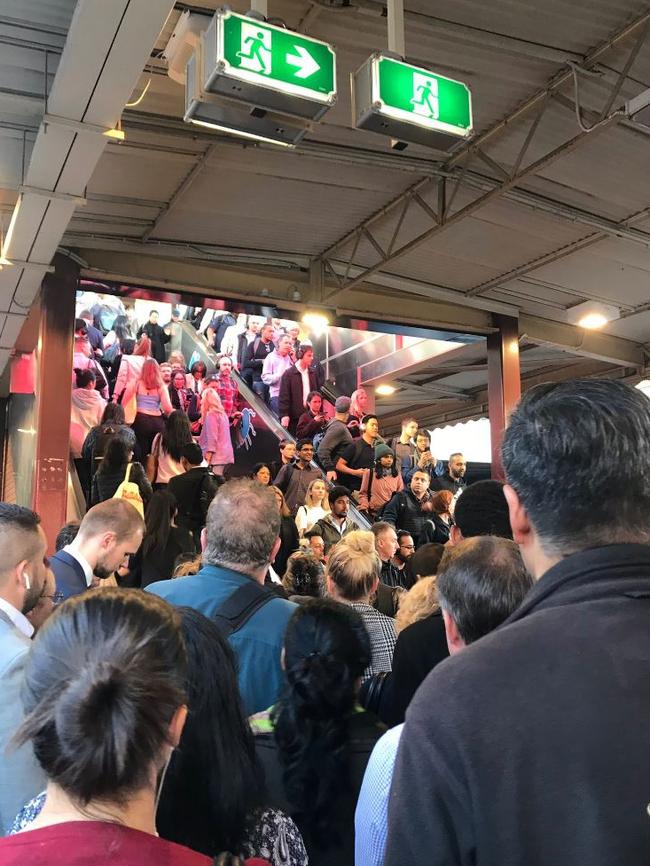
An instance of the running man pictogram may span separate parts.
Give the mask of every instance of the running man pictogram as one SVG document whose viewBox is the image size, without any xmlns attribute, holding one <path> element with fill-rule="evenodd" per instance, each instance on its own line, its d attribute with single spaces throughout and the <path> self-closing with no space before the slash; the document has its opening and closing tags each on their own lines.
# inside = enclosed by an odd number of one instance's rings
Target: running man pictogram
<svg viewBox="0 0 650 866">
<path fill-rule="evenodd" d="M 258 71 L 263 74 L 269 75 L 271 71 L 268 67 L 262 52 L 268 52 L 270 55 L 270 50 L 265 44 L 265 33 L 258 30 L 256 35 L 249 35 L 242 39 L 242 51 L 237 52 L 237 56 L 244 61 L 248 61 L 245 65 L 250 67 L 250 62 L 256 62 L 259 66 Z"/>
<path fill-rule="evenodd" d="M 439 110 L 438 89 L 436 80 L 432 80 L 416 74 L 414 77 L 414 96 L 410 101 L 414 108 L 416 113 L 426 115 L 435 120 L 439 118 Z"/>
</svg>

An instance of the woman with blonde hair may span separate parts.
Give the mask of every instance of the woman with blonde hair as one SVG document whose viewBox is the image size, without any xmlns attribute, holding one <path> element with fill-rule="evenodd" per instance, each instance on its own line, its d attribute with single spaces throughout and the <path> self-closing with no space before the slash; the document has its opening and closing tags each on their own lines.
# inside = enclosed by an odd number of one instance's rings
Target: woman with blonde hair
<svg viewBox="0 0 650 866">
<path fill-rule="evenodd" d="M 406 593 L 401 596 L 399 607 L 396 617 L 396 629 L 398 634 L 411 625 L 429 616 L 439 609 L 435 576 L 423 577 Z"/>
<path fill-rule="evenodd" d="M 330 510 L 326 485 L 323 479 L 318 478 L 314 480 L 309 484 L 306 495 L 304 504 L 298 508 L 295 519 L 296 525 L 301 539 L 303 538 L 306 531 L 312 528 L 316 522 L 327 515 Z"/>
<path fill-rule="evenodd" d="M 359 388 L 352 393 L 351 397 L 350 412 L 347 424 L 349 431 L 353 437 L 358 438 L 361 434 L 361 420 L 369 411 L 369 398 L 365 388 Z"/>
<path fill-rule="evenodd" d="M 370 665 L 364 672 L 363 681 L 380 672 L 392 670 L 392 658 L 397 637 L 394 620 L 376 610 L 370 603 L 371 598 L 377 590 L 381 568 L 381 562 L 375 548 L 375 538 L 373 532 L 357 530 L 347 534 L 331 549 L 326 569 L 326 585 L 328 594 L 339 601 L 350 605 L 360 614 L 370 637 L 372 657 Z"/>
<path fill-rule="evenodd" d="M 158 363 L 153 358 L 146 358 L 143 364 L 140 377 L 136 380 L 129 383 L 124 392 L 123 405 L 135 397 L 137 411 L 132 426 L 140 448 L 140 454 L 143 458 L 151 453 L 152 444 L 155 436 L 165 430 L 165 420 L 164 415 L 170 415 L 173 410 L 167 388 L 163 381 Z"/>
<path fill-rule="evenodd" d="M 145 361 L 151 358 L 151 340 L 144 334 L 137 342 L 131 354 L 122 353 L 113 391 L 113 400 L 119 403 L 124 407 L 126 423 L 130 425 L 134 422 L 137 412 L 137 406 L 134 393 L 129 389 L 129 395 L 128 400 L 126 392 L 130 385 L 134 385 L 140 378 Z"/>
<path fill-rule="evenodd" d="M 215 475 L 222 475 L 226 465 L 234 463 L 234 455 L 231 438 L 229 420 L 226 414 L 217 391 L 212 388 L 206 388 L 202 394 L 201 407 L 201 431 L 198 442 L 202 450 L 206 461 Z"/>
</svg>

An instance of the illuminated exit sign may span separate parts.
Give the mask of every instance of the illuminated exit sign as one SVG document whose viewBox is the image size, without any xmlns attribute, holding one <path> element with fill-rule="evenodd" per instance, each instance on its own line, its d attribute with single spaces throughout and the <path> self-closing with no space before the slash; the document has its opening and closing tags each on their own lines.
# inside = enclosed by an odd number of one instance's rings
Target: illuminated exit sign
<svg viewBox="0 0 650 866">
<path fill-rule="evenodd" d="M 204 65 L 204 87 L 207 92 L 244 102 L 251 105 L 310 119 L 319 119 L 336 100 L 336 56 L 332 46 L 326 43 L 256 19 L 227 10 L 218 10 L 203 37 Z"/>
<path fill-rule="evenodd" d="M 473 132 L 471 94 L 466 84 L 380 54 L 372 55 L 355 75 L 355 123 L 357 127 L 372 130 L 401 140 L 419 143 L 446 150 L 460 139 L 468 137 Z"/>
</svg>

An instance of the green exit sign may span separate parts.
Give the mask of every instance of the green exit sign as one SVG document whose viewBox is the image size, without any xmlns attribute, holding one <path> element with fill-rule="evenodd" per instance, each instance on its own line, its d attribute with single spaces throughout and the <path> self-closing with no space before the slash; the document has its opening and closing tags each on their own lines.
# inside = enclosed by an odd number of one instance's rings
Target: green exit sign
<svg viewBox="0 0 650 866">
<path fill-rule="evenodd" d="M 332 46 L 326 43 L 259 20 L 224 9 L 218 10 L 203 38 L 204 87 L 207 92 L 246 102 L 254 106 L 311 119 L 318 119 L 336 100 L 336 56 Z"/>
<path fill-rule="evenodd" d="M 372 130 L 406 141 L 413 141 L 447 150 L 460 138 L 469 136 L 473 130 L 471 94 L 466 84 L 381 54 L 371 56 L 355 76 L 355 122 L 358 127 Z"/>
</svg>

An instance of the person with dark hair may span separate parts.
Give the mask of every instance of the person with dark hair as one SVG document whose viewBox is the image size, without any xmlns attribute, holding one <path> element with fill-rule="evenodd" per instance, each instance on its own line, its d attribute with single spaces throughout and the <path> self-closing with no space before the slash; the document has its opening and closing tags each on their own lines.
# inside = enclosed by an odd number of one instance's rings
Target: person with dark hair
<svg viewBox="0 0 650 866">
<path fill-rule="evenodd" d="M 0 548 L 2 552 L 2 563 L 0 567 L 0 681 L 2 685 L 2 698 L 0 702 L 0 837 L 8 832 L 14 816 L 25 802 L 42 790 L 45 777 L 33 758 L 32 750 L 24 746 L 16 750 L 8 745 L 22 719 L 20 698 L 34 630 L 26 615 L 34 609 L 45 585 L 47 570 L 45 562 L 46 540 L 38 514 L 22 506 L 0 502 Z"/>
<path fill-rule="evenodd" d="M 192 423 L 200 419 L 199 395 L 193 391 L 187 388 L 186 375 L 182 369 L 178 369 L 174 370 L 172 366 L 172 373 L 171 382 L 168 387 L 171 405 L 176 410 L 184 412 Z"/>
<path fill-rule="evenodd" d="M 415 447 L 410 458 L 410 460 L 404 452 L 402 456 L 401 468 L 404 481 L 407 486 L 410 484 L 413 474 L 419 470 L 426 472 L 431 480 L 436 478 L 442 464 L 432 455 L 431 448 L 431 438 L 428 432 L 424 429 L 419 429 L 415 436 Z"/>
<path fill-rule="evenodd" d="M 252 718 L 257 754 L 264 768 L 271 804 L 286 811 L 296 821 L 306 845 L 310 866 L 354 866 L 354 810 L 360 785 L 370 752 L 384 730 L 372 714 L 359 711 L 356 704 L 358 681 L 371 659 L 370 641 L 362 619 L 351 607 L 328 599 L 313 599 L 300 606 L 288 623 L 284 645 L 285 685 L 281 697 L 271 710 Z"/>
<path fill-rule="evenodd" d="M 435 845 L 436 863 L 552 863 L 556 866 L 634 864 L 646 862 L 648 849 L 647 805 L 650 693 L 645 686 L 650 646 L 647 599 L 650 595 L 650 402 L 644 393 L 619 381 L 587 379 L 542 384 L 529 389 L 511 415 L 501 446 L 511 527 L 525 564 L 536 583 L 503 626 L 432 672 L 412 702 L 400 748 L 392 794 L 386 866 L 431 864 L 430 846 Z M 534 791 L 534 809 L 521 809 L 521 791 Z M 480 818 L 462 805 L 481 802 Z M 476 719 L 490 736 L 476 738 Z M 589 792 L 583 796 L 562 797 L 557 792 Z M 438 699 L 453 690 L 452 702 Z M 471 780 L 463 771 L 471 765 Z"/>
<path fill-rule="evenodd" d="M 84 441 L 90 430 L 99 424 L 106 405 L 105 401 L 95 388 L 96 382 L 96 374 L 91 370 L 78 370 L 76 374 L 76 387 L 72 389 L 71 404 L 70 429 L 70 450 L 73 457 L 78 460 L 82 457 L 82 449 Z"/>
<path fill-rule="evenodd" d="M 87 465 L 91 479 L 103 458 L 109 440 L 115 436 L 120 436 L 125 442 L 129 450 L 135 451 L 137 443 L 135 435 L 131 427 L 126 425 L 124 407 L 120 404 L 109 402 L 105 407 L 99 424 L 93 427 L 88 433 L 83 444 L 81 455 Z"/>
<path fill-rule="evenodd" d="M 304 411 L 300 416 L 297 422 L 296 429 L 296 437 L 299 439 L 309 439 L 313 440 L 315 436 L 323 432 L 328 423 L 328 419 L 323 410 L 323 398 L 319 390 L 311 390 L 307 396 L 305 403 Z"/>
<path fill-rule="evenodd" d="M 396 467 L 394 451 L 385 444 L 381 443 L 374 448 L 375 463 L 373 468 L 364 470 L 359 495 L 359 507 L 361 511 L 367 512 L 371 520 L 380 518 L 384 508 L 395 493 L 401 492 L 404 488 L 403 480 Z"/>
<path fill-rule="evenodd" d="M 171 579 L 176 559 L 183 554 L 196 554 L 196 546 L 191 532 L 187 529 L 176 525 L 175 520 L 177 512 L 176 500 L 165 488 L 154 492 L 145 510 L 145 531 L 141 547 L 136 559 L 140 561 L 141 585 L 143 589 L 153 582 Z"/>
<path fill-rule="evenodd" d="M 26 671 L 23 701 L 26 716 L 16 738 L 21 745 L 31 743 L 37 761 L 47 778 L 47 791 L 42 810 L 23 832 L 0 840 L 0 862 L 7 864 L 78 864 L 106 862 L 107 852 L 119 850 L 119 861 L 126 866 L 147 866 L 163 862 L 180 866 L 208 866 L 208 858 L 157 837 L 155 822 L 159 774 L 164 770 L 180 740 L 187 713 L 185 688 L 186 658 L 178 614 L 160 600 L 134 590 L 105 589 L 68 601 L 53 617 L 35 642 Z"/>
<path fill-rule="evenodd" d="M 92 314 L 89 309 L 84 309 L 79 314 L 79 318 L 83 320 L 86 324 L 87 336 L 88 340 L 93 351 L 96 356 L 101 357 L 104 351 L 104 340 L 102 332 L 94 325 L 94 319 Z"/>
<path fill-rule="evenodd" d="M 166 355 L 165 344 L 169 342 L 172 337 L 158 324 L 159 314 L 157 310 L 152 310 L 146 323 L 138 329 L 137 336 L 139 338 L 144 334 L 151 340 L 151 353 L 153 358 L 159 363 L 165 362 Z"/>
<path fill-rule="evenodd" d="M 450 490 L 444 489 L 435 492 L 431 497 L 430 503 L 431 509 L 431 517 L 426 523 L 420 537 L 420 543 L 436 543 L 444 545 L 450 541 L 450 532 L 454 522 L 451 512 L 453 505 L 453 495 Z"/>
<path fill-rule="evenodd" d="M 408 531 L 412 537 L 417 548 L 421 542 L 421 536 L 426 526 L 431 511 L 426 510 L 430 507 L 431 494 L 429 492 L 430 477 L 426 471 L 418 469 L 411 476 L 409 488 L 395 494 L 383 510 L 382 519 L 398 528 Z"/>
<path fill-rule="evenodd" d="M 465 459 L 462 453 L 457 452 L 450 455 L 446 473 L 433 479 L 431 485 L 431 489 L 435 491 L 446 490 L 450 491 L 454 497 L 463 492 L 466 486 L 465 475 L 467 464 Z"/>
<path fill-rule="evenodd" d="M 79 530 L 80 524 L 78 521 L 72 521 L 65 524 L 59 531 L 55 540 L 55 552 L 57 552 L 73 542 L 77 535 Z"/>
<path fill-rule="evenodd" d="M 180 580 L 163 581 L 149 585 L 147 590 L 161 596 L 174 604 L 190 606 L 218 619 L 237 656 L 239 665 L 239 684 L 247 713 L 253 713 L 270 706 L 278 696 L 282 681 L 280 658 L 284 630 L 294 608 L 293 604 L 274 595 L 263 587 L 269 567 L 280 546 L 280 516 L 273 490 L 250 479 L 236 479 L 222 485 L 209 508 L 205 530 L 202 570 L 197 574 Z"/>
<path fill-rule="evenodd" d="M 280 455 L 280 459 L 272 462 L 270 465 L 272 479 L 277 477 L 282 468 L 287 465 L 295 462 L 296 444 L 293 440 L 287 439 L 281 439 L 278 444 Z"/>
<path fill-rule="evenodd" d="M 400 572 L 404 572 L 410 559 L 414 555 L 415 549 L 415 545 L 412 537 L 408 531 L 404 530 L 398 529 L 396 534 L 398 546 L 392 561 L 396 569 Z"/>
<path fill-rule="evenodd" d="M 189 373 L 187 376 L 187 385 L 188 389 L 197 395 L 201 395 L 206 383 L 207 369 L 206 365 L 203 361 L 198 360 L 191 365 Z"/>
<path fill-rule="evenodd" d="M 449 652 L 452 656 L 496 629 L 517 609 L 534 582 L 526 570 L 517 546 L 510 540 L 487 536 L 470 539 L 455 547 L 447 547 L 440 563 L 436 580 L 437 594 Z M 379 741 L 367 768 L 355 816 L 356 838 L 356 866 L 383 866 L 388 820 L 388 804 L 391 778 L 400 741 L 410 735 L 402 723 Z M 399 635 L 416 629 L 420 623 L 416 622 Z M 456 864 L 458 859 L 444 861 Z M 448 696 L 453 701 L 453 691 Z"/>
<path fill-rule="evenodd" d="M 112 498 L 125 478 L 127 467 L 131 464 L 130 481 L 138 485 L 142 500 L 146 505 L 152 494 L 152 487 L 146 476 L 143 466 L 138 462 L 132 462 L 133 454 L 121 437 L 115 437 L 109 441 L 105 454 L 93 478 L 90 501 L 92 506 Z"/>
<path fill-rule="evenodd" d="M 336 465 L 337 476 L 353 493 L 360 490 L 365 471 L 375 467 L 375 446 L 379 433 L 379 423 L 376 415 L 364 415 L 360 424 L 361 435 L 352 443 L 347 446 L 338 459 Z"/>
<path fill-rule="evenodd" d="M 301 603 L 310 598 L 319 598 L 325 596 L 324 579 L 324 570 L 318 559 L 310 552 L 300 550 L 294 553 L 289 557 L 282 583 L 292 602 Z"/>
<path fill-rule="evenodd" d="M 352 435 L 347 426 L 347 422 L 349 418 L 351 401 L 348 396 L 341 396 L 336 399 L 334 406 L 335 410 L 335 416 L 327 425 L 320 441 L 316 446 L 317 452 L 317 461 L 326 473 L 327 480 L 331 482 L 336 481 L 337 477 L 336 466 L 338 459 L 353 440 Z"/>
<path fill-rule="evenodd" d="M 153 485 L 157 488 L 168 484 L 171 478 L 183 474 L 185 470 L 182 464 L 182 453 L 185 446 L 193 442 L 189 419 L 184 412 L 175 410 L 166 418 L 164 430 L 153 438 L 151 453 L 156 472 L 151 471 L 149 478 Z"/>
<path fill-rule="evenodd" d="M 268 404 L 269 400 L 268 393 L 268 387 L 261 379 L 264 359 L 276 349 L 273 340 L 273 324 L 266 323 L 261 326 L 259 334 L 248 345 L 245 352 L 242 373 L 243 378 L 252 390 Z"/>
<path fill-rule="evenodd" d="M 399 436 L 392 439 L 390 444 L 395 456 L 395 466 L 398 473 L 401 477 L 403 467 L 406 471 L 411 468 L 413 455 L 415 451 L 415 438 L 418 432 L 419 422 L 412 416 L 407 416 L 401 419 L 401 431 Z"/>
<path fill-rule="evenodd" d="M 283 467 L 274 480 L 273 484 L 283 492 L 291 515 L 295 517 L 299 507 L 304 504 L 311 483 L 322 478 L 322 472 L 312 464 L 314 453 L 314 447 L 311 439 L 302 439 L 297 444 L 297 457 L 296 461 Z"/>
<path fill-rule="evenodd" d="M 181 462 L 185 471 L 180 475 L 171 478 L 168 487 L 169 493 L 173 495 L 177 504 L 177 525 L 191 531 L 198 549 L 200 545 L 200 532 L 205 525 L 209 506 L 218 490 L 218 480 L 203 463 L 203 456 L 200 446 L 193 442 L 185 445 L 181 453 Z"/>
<path fill-rule="evenodd" d="M 183 730 L 179 746 L 174 752 L 165 778 L 157 813 L 157 828 L 162 838 L 175 842 L 211 857 L 222 851 L 229 851 L 241 856 L 265 856 L 273 866 L 304 866 L 307 858 L 303 842 L 293 821 L 281 812 L 265 808 L 267 799 L 250 726 L 245 715 L 238 687 L 235 655 L 214 621 L 192 608 L 182 607 L 178 609 L 188 659 L 187 696 L 190 712 Z M 288 851 L 279 853 L 278 835 L 286 839 Z"/>
<path fill-rule="evenodd" d="M 346 488 L 338 485 L 331 488 L 329 492 L 330 512 L 314 523 L 312 527 L 304 532 L 304 537 L 308 539 L 313 536 L 321 537 L 325 547 L 325 555 L 329 554 L 330 549 L 349 533 L 359 529 L 358 523 L 348 518 L 351 492 Z"/>
<path fill-rule="evenodd" d="M 483 480 L 470 485 L 457 500 L 454 511 L 454 522 L 450 531 L 450 542 L 455 545 L 464 539 L 484 535 L 492 535 L 504 538 L 512 538 L 508 506 L 503 490 L 504 483 L 494 480 Z"/>
<path fill-rule="evenodd" d="M 271 566 L 277 576 L 281 582 L 285 573 L 289 557 L 299 549 L 300 543 L 299 534 L 295 523 L 282 492 L 276 485 L 268 488 L 274 493 L 280 516 L 280 526 L 279 531 L 280 545 Z"/>
<path fill-rule="evenodd" d="M 271 470 L 268 464 L 264 462 L 260 462 L 255 464 L 252 468 L 250 477 L 257 481 L 265 486 L 271 485 Z"/>
<path fill-rule="evenodd" d="M 295 436 L 298 422 L 302 416 L 310 394 L 314 392 L 318 393 L 318 382 L 316 373 L 311 367 L 314 357 L 314 351 L 312 345 L 304 344 L 297 349 L 295 364 L 289 367 L 281 377 L 278 404 L 278 411 L 282 426 Z"/>
</svg>

